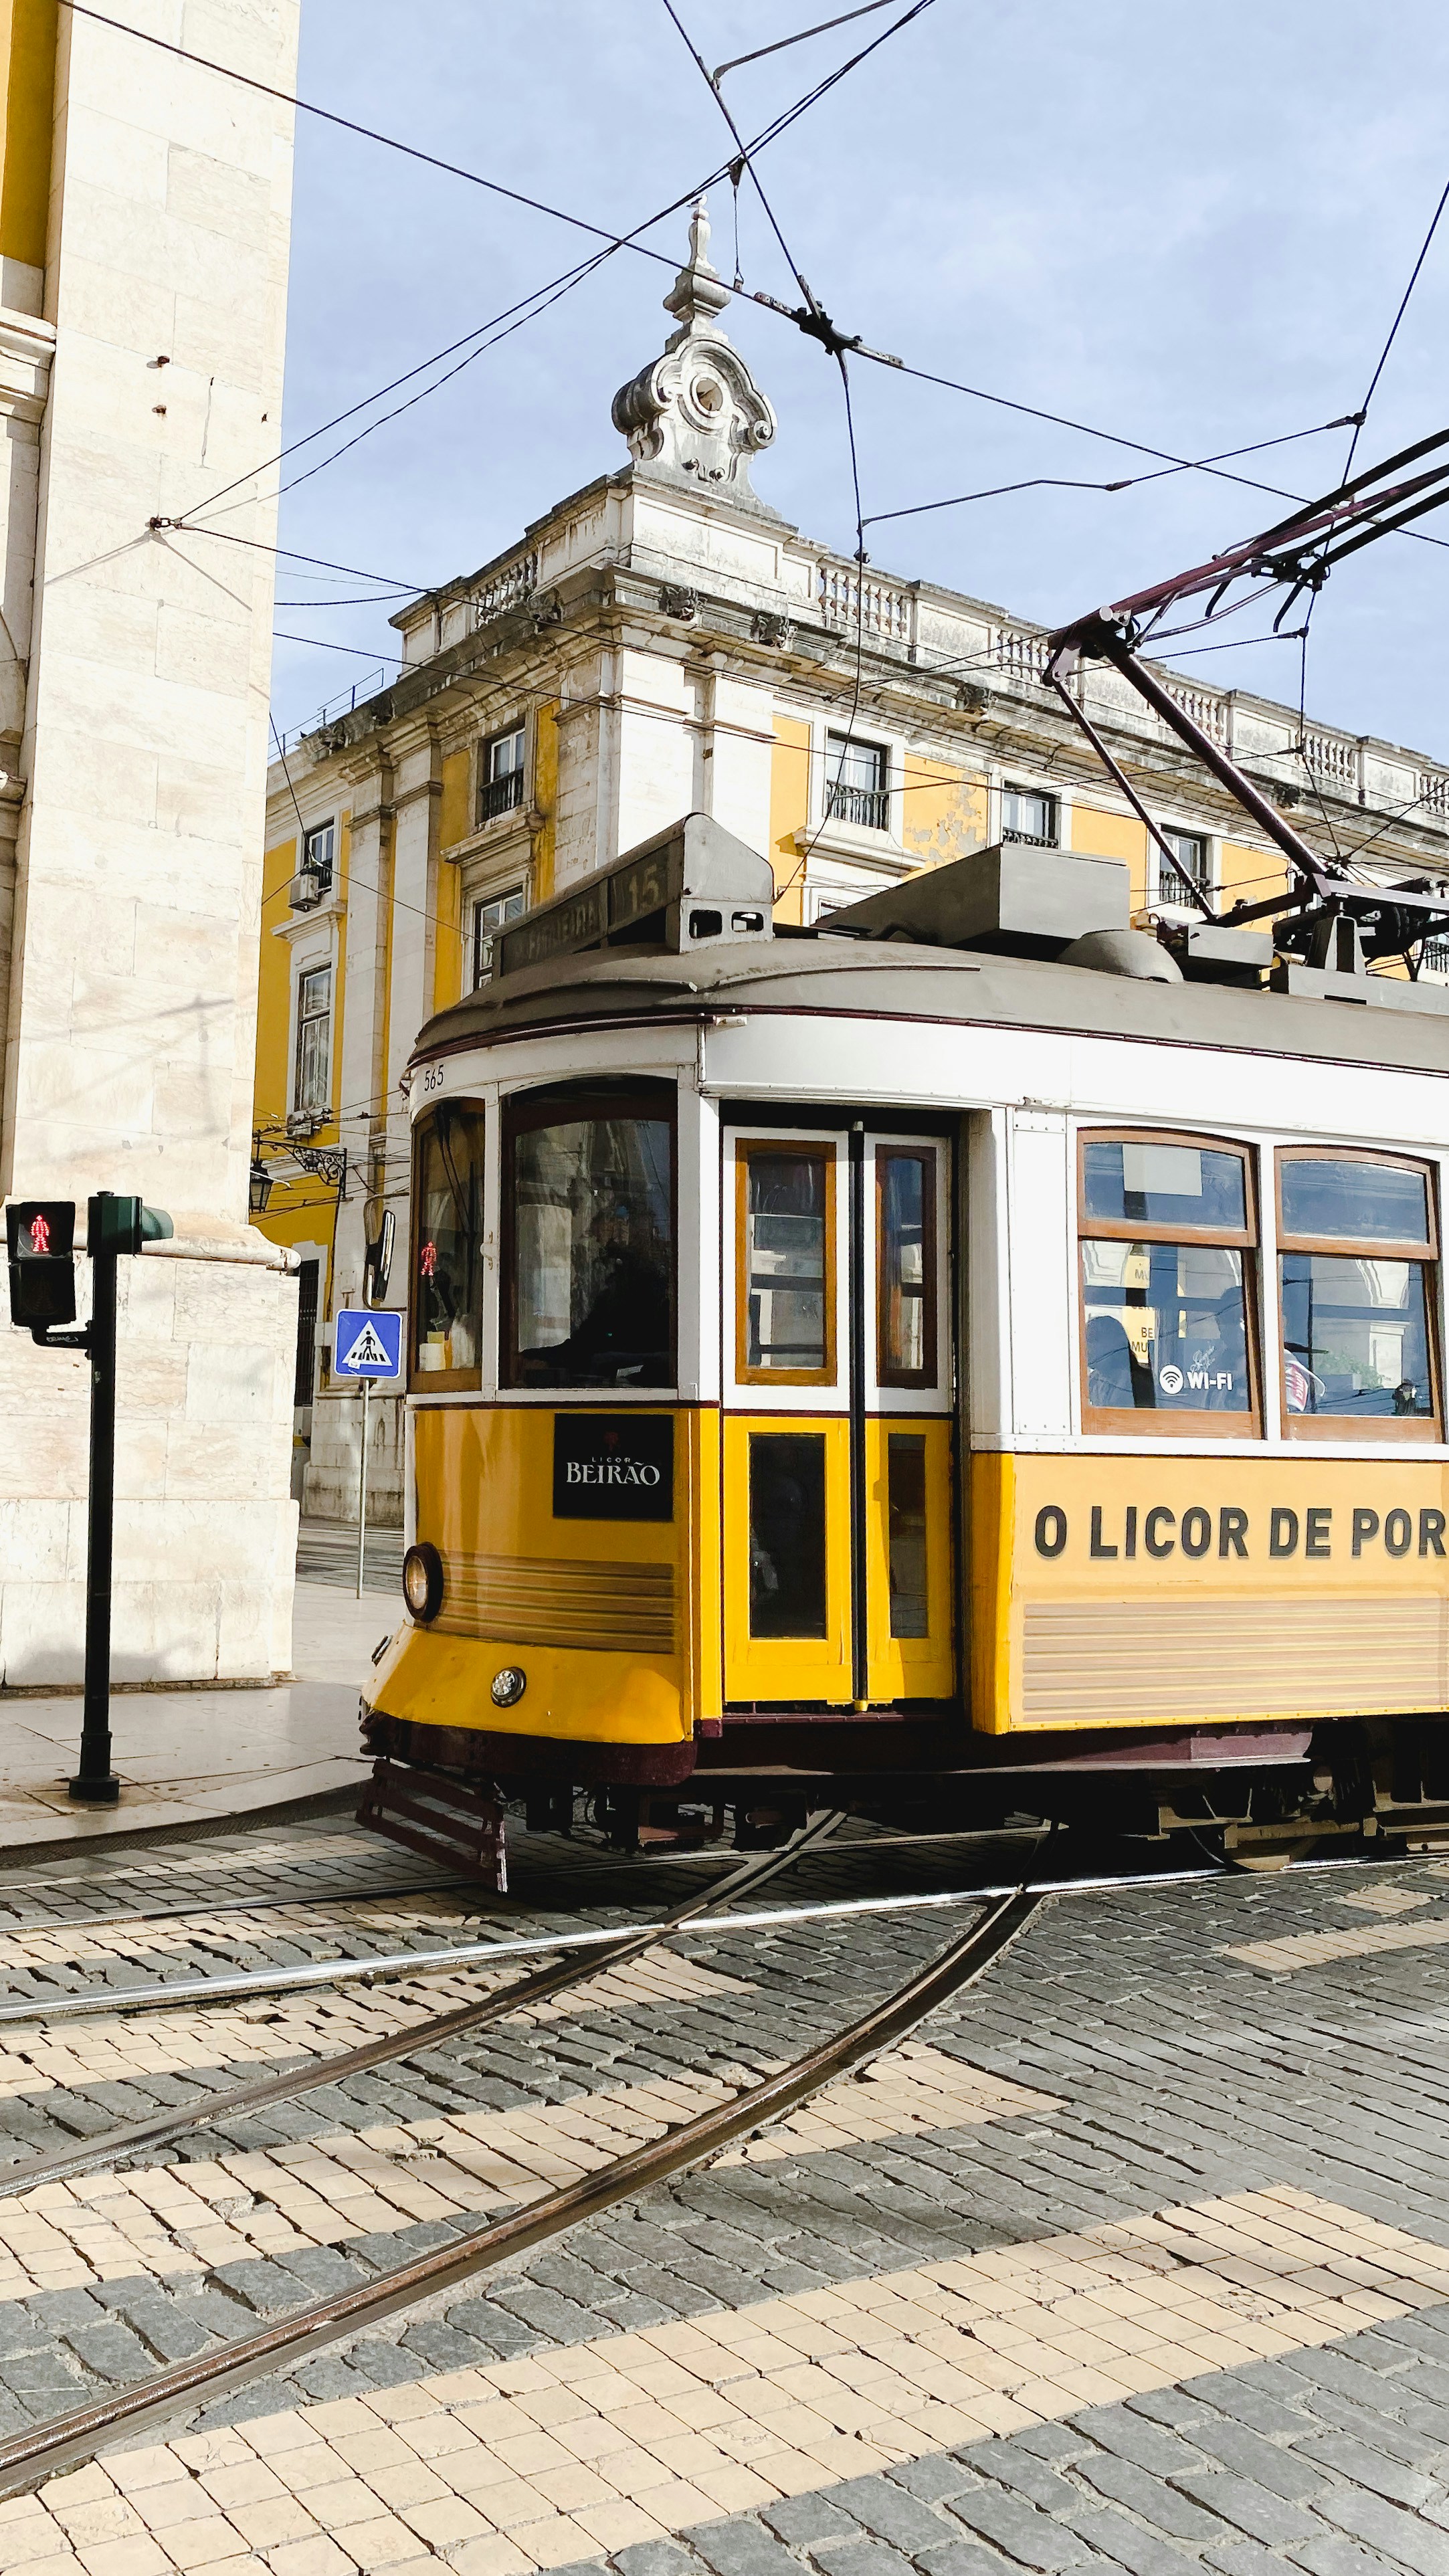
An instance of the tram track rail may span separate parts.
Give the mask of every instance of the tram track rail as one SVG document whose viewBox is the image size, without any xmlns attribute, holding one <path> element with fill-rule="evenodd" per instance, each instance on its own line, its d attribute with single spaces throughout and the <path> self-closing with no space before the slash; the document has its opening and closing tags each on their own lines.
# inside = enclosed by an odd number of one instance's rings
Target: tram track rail
<svg viewBox="0 0 1449 2576">
<path fill-rule="evenodd" d="M 825 1842 L 827 1834 L 811 1832 L 752 1864 L 759 1876 L 743 1874 L 701 1891 L 655 1922 L 594 1927 L 401 1951 L 365 1953 L 132 1986 L 92 1987 L 0 2004 L 0 2043 L 7 2028 L 233 2003 L 350 1984 L 370 1985 L 466 1970 L 561 1951 L 594 1951 L 576 1973 L 589 1976 L 615 1964 L 609 1945 L 616 1942 L 643 1943 L 668 1937 L 671 1931 L 762 1928 L 790 1920 L 947 1906 L 1007 1893 L 1013 1882 L 858 1899 L 845 1898 L 791 1907 L 783 1912 L 711 1922 L 706 1911 L 711 1902 L 726 1905 Z M 1210 1859 L 1188 1868 L 1086 1875 L 1041 1882 L 1050 1892 L 1069 1893 L 1184 1884 L 1235 1875 L 1230 1863 Z M 900 1851 L 902 1840 L 883 1839 L 830 1847 L 830 1858 Z M 1298 1869 L 1318 1871 L 1372 1865 L 1359 1853 L 1300 1860 Z M 919 1842 L 946 1843 L 958 1837 L 939 1835 L 911 1838 Z"/>
<path fill-rule="evenodd" d="M 235 2001 L 310 1987 L 405 1977 L 416 1967 L 430 1974 L 563 1946 L 599 1944 L 642 1925 L 509 1940 L 507 1920 L 477 1944 L 453 1943 L 431 1951 L 416 1949 L 301 1959 L 261 1968 L 220 1967 L 189 1976 L 171 1975 L 132 1985 L 94 1985 L 15 1995 L 0 2004 L 0 2040 L 7 2026 Z M 238 1915 L 256 1923 L 258 1943 L 324 1929 L 288 1920 L 293 1905 L 344 1909 L 364 1900 L 361 1893 L 314 1893 L 306 1897 L 244 1900 L 211 1908 L 205 1904 L 122 1917 L 105 1916 L 0 1927 L 0 1997 L 8 1979 L 83 1972 L 83 1961 L 8 1954 L 5 1945 L 115 1932 L 129 1938 L 187 1915 L 208 1926 L 211 1918 Z M 878 1831 L 853 1841 L 829 1841 L 830 1862 L 872 1859 L 935 1847 L 1041 1845 L 1041 1828 L 1017 1832 L 905 1834 Z M 655 1865 L 671 1874 L 691 1862 L 711 1862 L 726 1883 L 712 1885 L 717 1902 L 732 1903 L 725 1864 L 738 1857 L 722 1849 L 661 1856 Z M 385 1890 L 380 1901 L 477 1887 L 469 1877 Z M 559 1899 L 552 1875 L 527 1900 L 521 1896 L 515 1913 L 538 1916 Z M 615 1875 L 601 1865 L 578 1874 L 596 1905 L 605 1901 L 598 1880 Z M 102 1947 L 96 1959 L 119 1969 L 142 1964 L 127 1957 L 124 1947 Z M 210 1945 L 203 1929 L 194 1942 L 204 1953 Z M 758 1868 L 777 1855 L 759 1855 Z M 636 1877 L 627 1894 L 640 1893 Z"/>
<path fill-rule="evenodd" d="M 347 1907 L 358 1904 L 473 1890 L 486 1902 L 487 1894 L 474 1876 L 448 1875 L 419 1881 L 383 1882 L 360 1887 L 283 1892 L 209 1902 L 189 1899 L 178 1905 L 118 1909 L 87 1915 L 45 1915 L 24 1923 L 2 1919 L 8 1892 L 0 1875 L 0 1943 L 52 1933 L 58 1936 L 111 1929 L 138 1931 L 150 1924 L 284 1912 L 291 1908 Z M 638 1867 L 661 1872 L 711 1866 L 723 1871 L 733 1856 L 727 1845 L 706 1845 L 641 1855 L 610 1850 L 591 1853 L 585 1865 L 576 1869 L 562 1862 L 557 1873 L 586 1887 L 613 1875 L 637 1877 Z M 852 1842 L 832 1842 L 831 1858 L 843 1860 L 941 1845 L 1038 1843 L 1041 1829 L 1035 1824 L 1019 1828 L 913 1833 L 880 1830 Z"/>
<path fill-rule="evenodd" d="M 151 1924 L 279 1912 L 294 1908 L 339 1907 L 450 1892 L 478 1884 L 474 1879 L 451 1876 L 430 1880 L 378 1884 L 365 1887 L 267 1895 L 213 1902 L 189 1901 L 180 1905 L 82 1915 L 45 1916 L 26 1923 L 0 1921 L 0 1942 L 53 1932 L 57 1936 L 110 1929 L 137 1930 Z"/>
<path fill-rule="evenodd" d="M 778 1850 L 754 1856 L 725 1881 L 696 1891 L 652 1923 L 537 1939 L 526 1946 L 533 1952 L 556 1953 L 554 1964 L 490 1990 L 468 2004 L 397 2027 L 351 2048 L 131 2120 L 20 2165 L 0 2169 L 0 2198 L 7 2198 L 159 2146 L 220 2120 L 248 2115 L 409 2057 L 548 2001 L 567 1989 L 637 1958 L 721 1904 L 728 1904 L 766 1885 L 828 1840 L 841 1820 L 840 1812 L 827 1809 Z M 444 1964 L 467 1967 L 518 1955 L 518 1945 L 484 1944 L 454 1947 Z M 129 2006 L 139 1990 L 123 1989 L 100 1997 L 59 1999 L 97 2014 Z M 197 1995 L 175 1983 L 152 1991 L 151 2001 L 196 2003 Z M 47 2020 L 58 2016 L 58 2006 L 43 2004 L 4 2010 L 16 2019 Z M 203 1999 L 211 2001 L 234 1980 L 200 1980 Z M 406 1955 L 397 1973 L 405 1976 L 420 1954 Z M 309 1977 L 304 1983 L 332 1983 L 327 1977 Z M 341 1963 L 307 1963 L 325 1969 Z"/>
<path fill-rule="evenodd" d="M 827 2084 L 884 2050 L 986 1971 L 1059 1888 L 1023 1884 L 983 1901 L 979 1918 L 932 1961 L 860 2016 L 777 2071 L 577 2180 L 358 2285 L 317 2301 L 245 2336 L 0 2443 L 0 2497 L 17 2494 L 201 2403 L 219 2398 L 278 2366 L 293 2367 L 329 2345 L 376 2327 L 693 2166 L 740 2138 L 786 2115 Z M 519 1987 L 496 1999 L 518 2008 Z M 299 2087 L 283 2078 L 269 2097 Z"/>
</svg>

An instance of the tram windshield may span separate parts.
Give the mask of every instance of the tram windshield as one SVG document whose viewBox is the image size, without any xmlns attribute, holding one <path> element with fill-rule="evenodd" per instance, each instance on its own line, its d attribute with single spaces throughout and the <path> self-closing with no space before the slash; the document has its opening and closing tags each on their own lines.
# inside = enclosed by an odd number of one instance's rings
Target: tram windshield
<svg viewBox="0 0 1449 2576">
<path fill-rule="evenodd" d="M 651 1115 L 630 1105 L 596 1102 L 542 1116 L 526 1107 L 519 1114 L 511 1145 L 511 1381 L 518 1386 L 652 1388 L 673 1383 L 673 1127 L 663 1104 Z"/>
<path fill-rule="evenodd" d="M 459 1380 L 476 1383 L 480 1366 L 482 1307 L 483 1114 L 451 1102 L 438 1108 L 420 1129 L 416 1149 L 416 1215 L 413 1258 L 413 1375 L 435 1385 Z"/>
</svg>

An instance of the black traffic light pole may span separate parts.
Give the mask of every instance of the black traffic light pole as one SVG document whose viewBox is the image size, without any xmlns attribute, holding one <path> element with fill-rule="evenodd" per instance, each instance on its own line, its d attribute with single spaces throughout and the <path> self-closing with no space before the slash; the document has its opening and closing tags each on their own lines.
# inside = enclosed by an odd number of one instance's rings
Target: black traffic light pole
<svg viewBox="0 0 1449 2576">
<path fill-rule="evenodd" d="M 106 1805 L 118 1801 L 120 1782 L 112 1772 L 109 1709 L 113 1544 L 118 1276 L 118 1257 L 139 1253 L 144 1242 L 173 1236 L 170 1215 L 144 1206 L 140 1199 L 102 1191 L 89 1199 L 87 1248 L 92 1264 L 92 1316 L 89 1325 L 75 1330 L 54 1329 L 74 1319 L 73 1204 L 58 1202 L 19 1203 L 6 1210 L 12 1322 L 28 1327 L 41 1347 L 86 1350 L 91 1362 L 86 1628 L 83 1714 L 79 1771 L 67 1784 L 72 1800 Z"/>
<path fill-rule="evenodd" d="M 114 1248 L 99 1248 L 106 1229 L 95 1222 L 96 1200 L 91 1202 L 93 1304 L 85 1339 L 91 1366 L 86 1623 L 83 1717 L 78 1774 L 68 1782 L 70 1798 L 89 1803 L 116 1803 L 120 1784 L 112 1771 L 109 1714 L 114 1494 L 118 1257 Z"/>
</svg>

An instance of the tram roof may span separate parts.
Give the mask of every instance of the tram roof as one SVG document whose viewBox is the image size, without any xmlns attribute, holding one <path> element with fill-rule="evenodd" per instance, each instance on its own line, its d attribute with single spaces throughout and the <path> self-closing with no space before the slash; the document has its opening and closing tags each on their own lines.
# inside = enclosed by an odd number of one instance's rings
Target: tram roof
<svg viewBox="0 0 1449 2576">
<path fill-rule="evenodd" d="M 1449 1075 L 1449 1014 L 1189 981 L 1163 983 L 1067 963 L 848 936 L 822 925 L 815 931 L 778 930 L 764 940 L 667 954 L 635 947 L 572 955 L 514 972 L 435 1015 L 420 1031 L 415 1054 L 429 1057 L 568 1029 L 713 1018 L 721 1011 L 862 1018 L 1026 1029 Z"/>
</svg>

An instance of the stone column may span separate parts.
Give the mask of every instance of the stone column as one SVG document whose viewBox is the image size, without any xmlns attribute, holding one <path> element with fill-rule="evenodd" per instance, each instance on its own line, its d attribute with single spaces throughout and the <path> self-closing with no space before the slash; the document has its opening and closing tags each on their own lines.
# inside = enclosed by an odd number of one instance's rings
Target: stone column
<svg viewBox="0 0 1449 2576">
<path fill-rule="evenodd" d="M 291 115 L 283 104 L 61 9 L 42 331 L 0 314 L 0 370 L 23 433 L 40 407 L 38 503 L 28 437 L 11 437 L 0 469 L 11 684 L 0 669 L 0 739 L 15 725 L 21 787 L 0 1172 L 7 1193 L 84 1199 L 99 1187 L 138 1193 L 172 1211 L 176 1240 L 125 1266 L 119 1349 L 114 1665 L 125 1680 L 262 1680 L 288 1665 L 295 1508 L 288 1496 L 296 1295 L 287 1259 L 249 1227 L 247 1190 L 275 529 L 266 464 L 278 445 L 290 194 Z M 0 1348 L 0 1678 L 7 1687 L 75 1681 L 82 1664 L 87 1373 L 82 1357 L 44 1353 L 6 1326 Z M 230 0 L 226 60 L 277 92 L 294 85 L 296 0 Z M 35 616 L 28 640 L 12 618 L 27 525 L 35 557 Z M 40 385 L 39 343 L 54 337 L 48 389 Z"/>
</svg>

